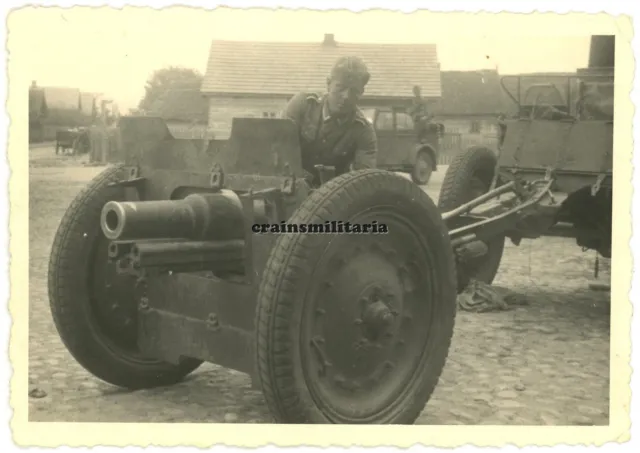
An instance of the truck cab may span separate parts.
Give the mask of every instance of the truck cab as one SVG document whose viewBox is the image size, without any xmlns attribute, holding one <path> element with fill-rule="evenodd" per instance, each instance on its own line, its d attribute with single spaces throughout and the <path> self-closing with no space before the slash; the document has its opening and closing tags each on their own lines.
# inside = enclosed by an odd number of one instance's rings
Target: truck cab
<svg viewBox="0 0 640 453">
<path fill-rule="evenodd" d="M 378 168 L 394 171 L 409 173 L 413 181 L 419 185 L 426 185 L 430 179 L 432 172 L 437 170 L 438 157 L 443 129 L 442 125 L 433 123 L 428 124 L 425 133 L 418 137 L 413 119 L 403 107 L 366 107 L 361 109 L 365 116 L 375 128 L 378 142 Z"/>
</svg>

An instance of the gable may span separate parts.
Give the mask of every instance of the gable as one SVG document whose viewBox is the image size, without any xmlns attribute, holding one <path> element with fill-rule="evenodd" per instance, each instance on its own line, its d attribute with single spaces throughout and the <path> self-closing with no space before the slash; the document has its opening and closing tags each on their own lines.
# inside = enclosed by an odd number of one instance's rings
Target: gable
<svg viewBox="0 0 640 453">
<path fill-rule="evenodd" d="M 43 89 L 48 109 L 73 110 L 78 110 L 80 107 L 80 90 L 74 88 L 52 87 L 44 87 Z"/>
<path fill-rule="evenodd" d="M 338 57 L 350 55 L 359 56 L 366 62 L 372 77 L 365 90 L 364 97 L 396 97 L 411 98 L 413 86 L 420 85 L 424 97 L 439 97 L 441 93 L 439 67 L 435 44 L 370 44 L 338 43 L 332 44 L 312 43 L 248 42 L 216 40 L 212 42 L 206 71 L 201 90 L 205 94 L 292 95 L 300 91 L 319 92 L 326 90 L 326 79 Z"/>
</svg>

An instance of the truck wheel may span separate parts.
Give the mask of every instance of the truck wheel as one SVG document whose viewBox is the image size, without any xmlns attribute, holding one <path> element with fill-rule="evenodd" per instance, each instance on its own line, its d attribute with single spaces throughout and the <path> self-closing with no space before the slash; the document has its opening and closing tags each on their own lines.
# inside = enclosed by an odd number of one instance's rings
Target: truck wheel
<svg viewBox="0 0 640 453">
<path fill-rule="evenodd" d="M 114 265 L 107 262 L 107 249 L 109 242 L 100 229 L 100 214 L 105 203 L 111 200 L 125 200 L 124 189 L 107 185 L 117 180 L 121 166 L 106 169 L 91 182 L 76 197 L 62 218 L 54 239 L 49 265 L 48 279 L 50 306 L 54 322 L 62 341 L 72 356 L 89 372 L 98 378 L 110 384 L 131 389 L 147 388 L 177 383 L 202 363 L 191 358 L 177 365 L 142 356 L 136 347 L 137 331 L 136 321 L 137 305 L 133 292 L 135 281 L 134 277 L 116 274 Z"/>
<path fill-rule="evenodd" d="M 383 170 L 362 170 L 338 176 L 312 193 L 288 221 L 295 225 L 324 224 L 338 219 L 346 219 L 353 225 L 377 224 L 388 229 L 386 234 L 319 234 L 307 233 L 283 234 L 277 239 L 266 266 L 259 289 L 256 322 L 257 372 L 266 401 L 277 422 L 303 424 L 412 424 L 423 410 L 437 384 L 448 354 L 456 313 L 456 290 L 455 263 L 446 227 L 435 204 L 423 190 L 403 177 Z"/>
<path fill-rule="evenodd" d="M 419 151 L 417 154 L 416 161 L 412 170 L 411 176 L 412 180 L 415 184 L 422 185 L 426 185 L 429 181 L 433 172 L 434 164 L 433 160 L 427 152 L 423 151 Z"/>
<path fill-rule="evenodd" d="M 445 175 L 439 198 L 438 206 L 442 212 L 449 211 L 487 192 L 490 187 L 497 163 L 497 158 L 494 152 L 487 148 L 474 146 L 456 156 L 450 165 Z M 488 250 L 485 255 L 470 262 L 458 263 L 457 269 L 458 285 L 458 291 L 462 292 L 472 279 L 491 284 L 497 274 L 503 254 L 505 240 L 505 236 L 500 236 L 486 243 Z M 451 229 L 463 226 L 459 219 L 451 219 L 449 225 Z"/>
</svg>

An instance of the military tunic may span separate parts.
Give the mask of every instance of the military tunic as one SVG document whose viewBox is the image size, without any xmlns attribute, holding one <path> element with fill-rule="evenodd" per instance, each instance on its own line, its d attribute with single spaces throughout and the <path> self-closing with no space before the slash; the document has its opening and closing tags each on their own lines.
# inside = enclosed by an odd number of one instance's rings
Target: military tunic
<svg viewBox="0 0 640 453">
<path fill-rule="evenodd" d="M 376 167 L 377 157 L 377 140 L 374 128 L 360 110 L 356 109 L 354 113 L 345 119 L 333 118 L 329 113 L 324 97 L 316 94 L 301 92 L 294 96 L 287 105 L 283 116 L 294 121 L 298 125 L 300 138 L 303 168 L 317 179 L 318 176 L 314 166 L 319 164 L 335 167 L 336 175 L 347 172 L 351 169 L 355 170 Z"/>
<path fill-rule="evenodd" d="M 430 116 L 427 109 L 426 104 L 421 98 L 414 98 L 412 104 L 407 111 L 412 118 L 414 123 L 414 129 L 418 137 L 418 140 L 421 142 L 426 139 L 428 132 L 428 127 L 430 119 Z"/>
</svg>

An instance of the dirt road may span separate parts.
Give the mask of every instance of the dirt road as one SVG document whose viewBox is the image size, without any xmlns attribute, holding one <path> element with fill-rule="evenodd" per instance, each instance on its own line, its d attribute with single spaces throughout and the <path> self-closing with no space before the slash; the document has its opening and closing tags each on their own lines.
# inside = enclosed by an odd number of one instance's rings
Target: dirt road
<svg viewBox="0 0 640 453">
<path fill-rule="evenodd" d="M 439 385 L 419 420 L 418 424 L 577 425 L 608 425 L 609 383 L 609 294 L 588 291 L 587 280 L 591 277 L 594 254 L 584 253 L 571 240 L 554 238 L 523 242 L 519 247 L 507 245 L 502 267 L 495 284 L 517 292 L 528 304 L 505 312 L 480 314 L 460 312 L 448 362 Z M 269 423 L 271 418 L 260 393 L 249 388 L 249 379 L 244 375 L 212 365 L 203 366 L 181 384 L 168 388 L 134 392 L 120 390 L 99 381 L 80 368 L 63 347 L 52 323 L 48 305 L 46 275 L 50 248 L 57 225 L 68 204 L 82 186 L 102 169 L 81 166 L 65 157 L 49 164 L 51 152 L 36 150 L 30 171 L 30 301 L 29 372 L 30 388 L 37 389 L 30 401 L 29 419 L 33 421 L 146 422 L 214 422 Z M 436 197 L 443 173 L 436 173 L 427 192 Z"/>
</svg>

